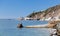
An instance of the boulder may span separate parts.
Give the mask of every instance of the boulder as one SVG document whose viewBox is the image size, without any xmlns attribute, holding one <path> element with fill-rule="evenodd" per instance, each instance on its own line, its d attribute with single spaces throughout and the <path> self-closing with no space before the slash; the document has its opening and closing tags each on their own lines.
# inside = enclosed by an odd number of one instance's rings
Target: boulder
<svg viewBox="0 0 60 36">
<path fill-rule="evenodd" d="M 19 28 L 23 28 L 23 25 L 22 24 L 18 24 L 17 28 L 18 27 Z"/>
</svg>

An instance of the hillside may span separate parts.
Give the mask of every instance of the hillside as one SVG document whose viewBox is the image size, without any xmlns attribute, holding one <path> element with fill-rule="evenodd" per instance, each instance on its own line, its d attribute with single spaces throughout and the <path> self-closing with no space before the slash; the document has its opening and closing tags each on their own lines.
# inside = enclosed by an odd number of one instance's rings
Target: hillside
<svg viewBox="0 0 60 36">
<path fill-rule="evenodd" d="M 50 18 L 51 19 L 60 18 L 60 5 L 56 5 L 56 6 L 51 7 L 43 11 L 34 12 L 27 16 L 27 17 L 40 19 L 49 19 Z"/>
</svg>

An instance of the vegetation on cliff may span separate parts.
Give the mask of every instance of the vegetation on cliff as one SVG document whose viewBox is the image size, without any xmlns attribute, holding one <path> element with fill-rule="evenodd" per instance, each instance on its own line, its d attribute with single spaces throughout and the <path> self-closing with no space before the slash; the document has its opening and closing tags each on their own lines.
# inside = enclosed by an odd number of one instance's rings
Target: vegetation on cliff
<svg viewBox="0 0 60 36">
<path fill-rule="evenodd" d="M 45 19 L 50 17 L 53 18 L 59 15 L 60 17 L 59 13 L 60 15 L 60 5 L 56 5 L 56 6 L 51 7 L 43 11 L 34 12 L 27 16 L 27 17 L 34 18 L 37 16 L 37 18 L 43 19 L 44 17 Z"/>
</svg>

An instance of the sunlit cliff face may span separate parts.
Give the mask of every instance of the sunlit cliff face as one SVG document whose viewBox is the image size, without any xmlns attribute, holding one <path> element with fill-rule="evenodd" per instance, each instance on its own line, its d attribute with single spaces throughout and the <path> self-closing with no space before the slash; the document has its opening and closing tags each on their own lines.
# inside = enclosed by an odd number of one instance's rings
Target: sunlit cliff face
<svg viewBox="0 0 60 36">
<path fill-rule="evenodd" d="M 56 6 L 51 7 L 43 11 L 37 12 L 33 16 L 34 19 L 37 16 L 37 18 L 40 18 L 40 19 L 47 19 L 51 17 L 51 19 L 58 19 L 60 17 L 60 5 L 56 5 Z M 35 16 L 35 15 L 37 15 Z M 36 14 L 37 13 L 37 14 Z M 31 16 L 32 16 L 32 15 Z"/>
</svg>

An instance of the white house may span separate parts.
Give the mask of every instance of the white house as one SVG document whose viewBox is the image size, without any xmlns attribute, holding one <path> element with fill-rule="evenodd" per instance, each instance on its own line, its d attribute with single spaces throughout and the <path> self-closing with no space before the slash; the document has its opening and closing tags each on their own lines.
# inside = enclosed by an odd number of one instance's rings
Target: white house
<svg viewBox="0 0 60 36">
<path fill-rule="evenodd" d="M 24 20 L 32 20 L 34 18 L 25 17 Z"/>
</svg>

